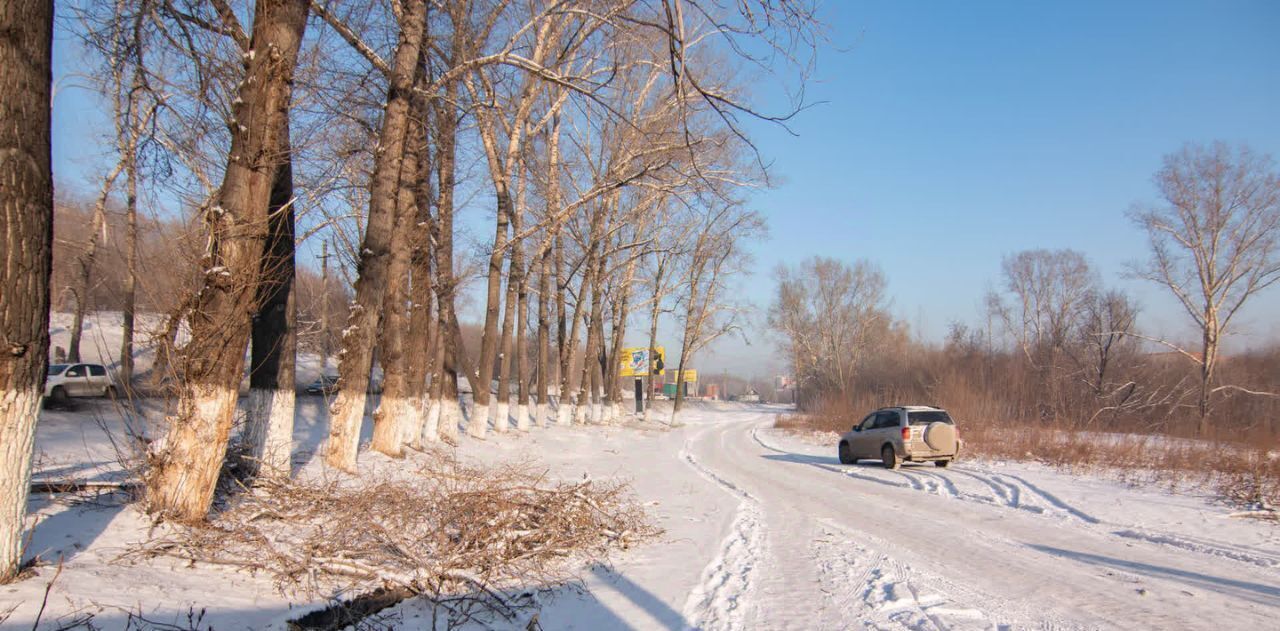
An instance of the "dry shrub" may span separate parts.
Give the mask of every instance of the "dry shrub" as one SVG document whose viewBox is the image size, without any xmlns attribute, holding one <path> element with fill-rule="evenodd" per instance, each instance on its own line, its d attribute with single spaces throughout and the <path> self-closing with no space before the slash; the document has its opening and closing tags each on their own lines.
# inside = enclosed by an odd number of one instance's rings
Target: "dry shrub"
<svg viewBox="0 0 1280 631">
<path fill-rule="evenodd" d="M 169 536 L 149 542 L 129 554 L 143 556 L 162 554 L 268 572 L 283 590 L 315 594 L 326 590 L 385 587 L 439 601 L 466 600 L 508 617 L 519 607 L 501 593 L 506 590 L 539 588 L 570 580 L 575 566 L 604 560 L 611 548 L 624 548 L 658 533 L 624 483 L 584 480 L 571 483 L 547 481 L 544 474 L 529 474 L 526 467 L 472 468 L 442 457 L 431 456 L 416 477 L 374 480 L 262 481 L 203 526 L 176 526 Z"/>
</svg>

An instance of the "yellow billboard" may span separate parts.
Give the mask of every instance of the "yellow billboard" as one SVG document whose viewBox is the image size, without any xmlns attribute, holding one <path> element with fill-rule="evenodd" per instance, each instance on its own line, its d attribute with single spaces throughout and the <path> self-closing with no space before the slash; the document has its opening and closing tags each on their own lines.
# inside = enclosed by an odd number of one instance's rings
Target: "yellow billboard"
<svg viewBox="0 0 1280 631">
<path fill-rule="evenodd" d="M 619 376 L 624 377 L 642 377 L 651 375 L 665 375 L 665 349 L 661 345 L 652 349 L 644 347 L 634 347 L 622 349 L 620 358 L 621 366 Z"/>
<path fill-rule="evenodd" d="M 694 369 L 685 369 L 683 373 L 683 380 L 686 382 L 697 382 L 697 371 Z"/>
</svg>

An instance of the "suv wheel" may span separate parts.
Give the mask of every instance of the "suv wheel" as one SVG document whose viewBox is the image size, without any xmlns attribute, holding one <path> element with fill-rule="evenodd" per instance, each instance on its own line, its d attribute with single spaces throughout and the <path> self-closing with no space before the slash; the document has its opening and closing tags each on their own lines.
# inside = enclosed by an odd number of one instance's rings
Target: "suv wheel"
<svg viewBox="0 0 1280 631">
<path fill-rule="evenodd" d="M 857 464 L 857 459 L 853 457 L 850 449 L 848 443 L 840 442 L 838 450 L 840 464 Z"/>
<path fill-rule="evenodd" d="M 881 453 L 883 466 L 887 469 L 896 469 L 900 466 L 894 450 L 891 445 L 885 445 L 882 449 Z"/>
<path fill-rule="evenodd" d="M 117 387 L 113 385 L 105 387 L 103 396 L 112 400 L 118 399 L 119 395 Z"/>
<path fill-rule="evenodd" d="M 935 466 L 941 468 L 946 468 L 952 462 L 949 460 L 938 460 L 933 462 Z"/>
<path fill-rule="evenodd" d="M 68 394 L 63 386 L 55 386 L 51 391 L 50 399 L 57 404 L 65 404 L 68 400 Z"/>
</svg>

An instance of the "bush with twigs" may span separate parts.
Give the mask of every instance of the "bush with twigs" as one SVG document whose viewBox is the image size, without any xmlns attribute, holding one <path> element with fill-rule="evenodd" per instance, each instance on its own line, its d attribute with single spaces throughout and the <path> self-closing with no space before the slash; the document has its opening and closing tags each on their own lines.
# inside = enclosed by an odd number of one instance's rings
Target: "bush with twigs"
<svg viewBox="0 0 1280 631">
<path fill-rule="evenodd" d="M 430 455 L 416 475 L 377 479 L 261 480 L 202 525 L 174 525 L 169 534 L 146 543 L 127 554 L 135 558 L 164 555 L 264 572 L 274 577 L 282 591 L 319 594 L 336 590 L 391 590 L 406 596 L 423 596 L 436 603 L 463 602 L 506 617 L 514 616 L 521 605 L 507 595 L 567 582 L 583 563 L 605 561 L 610 552 L 659 534 L 624 483 L 595 481 L 555 482 L 524 467 L 476 468 L 439 455 Z"/>
</svg>

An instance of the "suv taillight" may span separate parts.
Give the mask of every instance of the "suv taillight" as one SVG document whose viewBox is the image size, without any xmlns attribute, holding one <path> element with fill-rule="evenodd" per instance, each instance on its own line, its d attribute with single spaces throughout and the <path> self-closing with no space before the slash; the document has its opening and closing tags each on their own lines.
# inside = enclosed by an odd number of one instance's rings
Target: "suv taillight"
<svg viewBox="0 0 1280 631">
<path fill-rule="evenodd" d="M 910 427 L 903 427 L 901 431 L 902 431 L 902 440 L 905 442 L 910 440 L 911 435 L 911 431 Z"/>
</svg>

